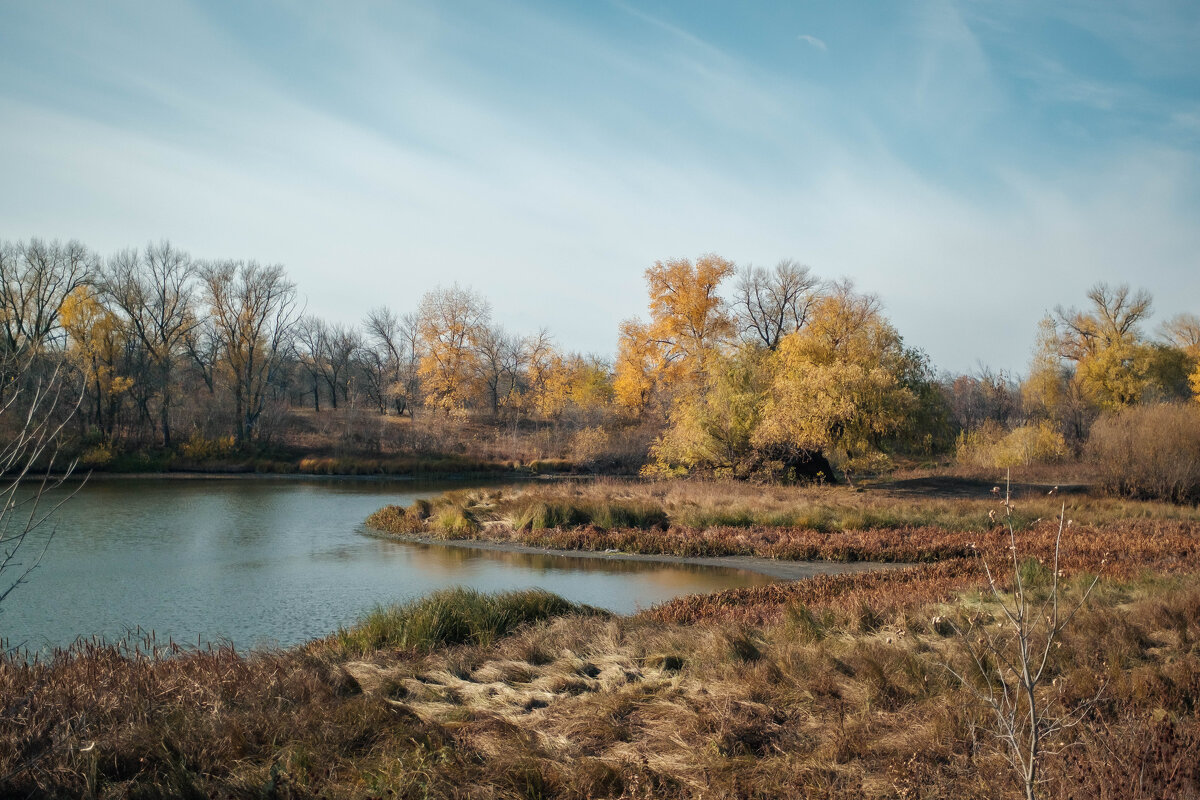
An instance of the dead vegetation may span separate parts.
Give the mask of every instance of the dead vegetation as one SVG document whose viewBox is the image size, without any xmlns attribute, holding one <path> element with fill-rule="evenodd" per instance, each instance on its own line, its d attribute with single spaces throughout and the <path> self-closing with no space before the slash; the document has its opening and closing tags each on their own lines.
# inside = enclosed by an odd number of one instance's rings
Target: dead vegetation
<svg viewBox="0 0 1200 800">
<path fill-rule="evenodd" d="M 630 618 L 596 614 L 539 592 L 494 596 L 449 591 L 400 609 L 383 609 L 333 636 L 292 651 L 239 654 L 225 648 L 192 653 L 141 644 L 83 643 L 42 660 L 11 654 L 0 662 L 0 795 L 37 797 L 484 798 L 932 798 L 1006 798 L 1022 793 L 989 727 L 989 713 L 960 681 L 974 662 L 957 631 L 1004 624 L 997 597 L 988 592 L 979 556 L 1001 561 L 1013 545 L 1000 520 L 987 520 L 969 536 L 950 522 L 846 530 L 748 525 L 681 526 L 680 516 L 748 505 L 755 490 L 765 513 L 793 513 L 804 503 L 838 514 L 906 514 L 918 501 L 882 491 L 609 482 L 458 493 L 381 512 L 375 522 L 426 535 L 502 538 L 572 547 L 738 552 L 789 557 L 915 561 L 915 565 L 883 571 L 828 576 L 677 599 Z M 1075 598 L 1101 574 L 1086 606 L 1055 642 L 1048 713 L 1099 697 L 1046 763 L 1044 796 L 1059 798 L 1189 798 L 1200 794 L 1200 531 L 1188 508 L 1068 496 L 1062 591 Z M 1046 572 L 1059 530 L 1052 499 L 1031 490 L 1017 508 L 1031 518 L 1015 534 L 1031 575 Z M 966 519 L 992 499 L 926 499 L 945 520 Z M 527 512 L 541 504 L 588 510 L 588 520 L 560 517 L 556 527 L 536 527 Z M 599 527 L 606 495 L 609 508 L 643 509 L 647 524 Z M 529 524 L 505 522 L 519 509 Z"/>
<path fill-rule="evenodd" d="M 999 614 L 984 595 L 967 594 L 949 604 L 924 603 L 900 587 L 892 606 L 867 611 L 828 599 L 785 603 L 776 621 L 762 626 L 715 619 L 695 624 L 663 623 L 661 613 L 629 618 L 566 615 L 529 625 L 488 645 L 466 644 L 426 651 L 385 649 L 347 660 L 323 642 L 295 651 L 241 656 L 226 650 L 168 656 L 137 656 L 111 646 L 81 645 L 40 664 L 10 658 L 0 665 L 0 785 L 7 796 L 98 796 L 561 798 L 842 797 L 1000 798 L 1017 795 L 1017 787 L 987 733 L 986 718 L 944 666 L 965 664 L 966 654 L 942 619 L 969 614 L 979 625 Z M 1056 651 L 1057 703 L 1091 695 L 1101 677 L 1107 689 L 1083 726 L 1073 729 L 1065 756 L 1048 761 L 1049 797 L 1191 797 L 1200 789 L 1200 578 L 1103 581 Z"/>
<path fill-rule="evenodd" d="M 551 549 L 627 552 L 695 557 L 739 555 L 791 560 L 930 562 L 973 557 L 972 543 L 990 542 L 996 534 L 972 532 L 997 530 L 992 517 L 998 503 L 997 494 L 978 482 L 966 483 L 971 495 L 950 494 L 939 484 L 919 489 L 905 485 L 859 491 L 844 487 L 754 486 L 736 482 L 684 481 L 654 482 L 606 479 L 584 482 L 562 481 L 518 487 L 450 493 L 406 507 L 388 506 L 367 518 L 368 527 L 393 535 L 508 542 Z M 1028 485 L 1016 487 L 1015 521 L 1020 527 L 1057 517 L 1064 496 L 1067 516 L 1080 531 L 1079 546 L 1102 552 L 1138 552 L 1154 560 L 1179 550 L 1185 559 L 1194 553 L 1200 508 L 1099 497 Z"/>
</svg>

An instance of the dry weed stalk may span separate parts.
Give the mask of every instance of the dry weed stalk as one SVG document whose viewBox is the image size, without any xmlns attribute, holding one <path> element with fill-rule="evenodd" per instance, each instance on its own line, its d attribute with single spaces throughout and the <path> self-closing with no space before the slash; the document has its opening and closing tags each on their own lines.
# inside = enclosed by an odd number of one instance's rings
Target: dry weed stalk
<svg viewBox="0 0 1200 800">
<path fill-rule="evenodd" d="M 54 474 L 63 431 L 82 400 L 81 393 L 63 415 L 58 413 L 64 390 L 63 364 L 57 364 L 46 379 L 25 390 L 15 389 L 0 406 L 0 422 L 17 416 L 17 423 L 0 446 L 0 475 L 4 481 L 0 488 L 0 602 L 26 580 L 42 559 L 53 535 L 53 529 L 47 526 L 49 519 L 78 489 L 59 499 L 46 509 L 42 502 L 47 493 L 59 488 L 73 473 L 76 462 L 68 463 L 62 473 Z M 30 483 L 34 484 L 30 492 L 21 489 Z M 31 550 L 39 533 L 42 540 Z M 18 369 L 14 372 L 20 376 L 26 370 Z"/>
<path fill-rule="evenodd" d="M 984 554 L 978 555 L 987 579 L 989 595 L 1001 611 L 1000 630 L 994 630 L 989 620 L 978 614 L 968 617 L 964 628 L 949 620 L 971 660 L 970 675 L 947 664 L 946 669 L 991 712 L 992 734 L 1012 766 L 1028 800 L 1035 800 L 1042 781 L 1042 760 L 1061 751 L 1048 746 L 1060 732 L 1077 725 L 1100 698 L 1105 683 L 1100 678 L 1096 694 L 1062 710 L 1049 695 L 1048 684 L 1056 686 L 1058 681 L 1052 678 L 1054 653 L 1061 645 L 1060 636 L 1086 603 L 1100 576 L 1094 576 L 1076 602 L 1063 606 L 1060 562 L 1063 534 L 1072 522 L 1066 519 L 1066 503 L 1061 506 L 1053 551 L 1053 566 L 1045 596 L 1039 598 L 1040 561 L 1031 560 L 1023 567 L 1017 545 L 1010 484 L 1007 480 L 1003 503 L 1013 586 L 1010 600 Z"/>
</svg>

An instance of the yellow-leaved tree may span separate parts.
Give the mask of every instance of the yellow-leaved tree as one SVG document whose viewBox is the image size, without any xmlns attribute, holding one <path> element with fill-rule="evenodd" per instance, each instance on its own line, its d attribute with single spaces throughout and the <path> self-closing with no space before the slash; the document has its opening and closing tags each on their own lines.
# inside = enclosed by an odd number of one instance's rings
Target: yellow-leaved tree
<svg viewBox="0 0 1200 800">
<path fill-rule="evenodd" d="M 850 283 L 837 283 L 816 303 L 806 328 L 785 336 L 766 362 L 771 381 L 761 420 L 752 437 L 754 446 L 765 449 L 785 447 L 853 458 L 877 453 L 888 438 L 901 434 L 919 409 L 926 368 L 922 354 L 905 348 L 899 334 L 882 315 L 877 297 L 855 292 Z"/>
<path fill-rule="evenodd" d="M 480 365 L 477 345 L 486 329 L 491 316 L 490 306 L 484 298 L 473 290 L 456 285 L 449 288 L 438 288 L 423 296 L 418 313 L 418 330 L 423 353 L 419 369 L 428 405 L 447 411 L 462 409 L 479 394 L 478 378 Z"/>
<path fill-rule="evenodd" d="M 931 409 L 939 405 L 924 355 L 904 347 L 900 336 L 882 315 L 876 297 L 855 292 L 848 282 L 831 286 L 812 306 L 802 327 L 782 336 L 773 349 L 748 338 L 738 348 L 709 353 L 701 379 L 687 383 L 676 395 L 666 429 L 654 444 L 648 474 L 678 474 L 699 470 L 741 477 L 764 475 L 780 478 L 834 478 L 828 456 L 847 457 L 844 463 L 854 468 L 866 461 L 877 464 L 887 449 L 911 429 L 929 430 L 937 420 Z"/>
<path fill-rule="evenodd" d="M 537 395 L 536 404 L 539 411 L 547 417 L 557 420 L 570 410 L 586 416 L 597 416 L 612 403 L 614 395 L 612 376 L 608 364 L 601 359 L 576 353 L 566 354 L 553 353 L 549 358 L 540 390 Z"/>
<path fill-rule="evenodd" d="M 89 286 L 82 284 L 65 297 L 58 312 L 59 321 L 67 336 L 67 356 L 83 374 L 86 387 L 86 412 L 91 421 L 106 438 L 111 438 L 122 400 L 133 385 L 132 379 L 118 374 L 119 360 L 125 349 L 128 338 L 118 318 L 102 304 L 95 290 Z"/>
<path fill-rule="evenodd" d="M 700 379 L 711 356 L 733 332 L 734 326 L 719 292 L 720 283 L 735 272 L 733 263 L 714 254 L 706 254 L 693 261 L 683 258 L 658 261 L 645 272 L 649 298 L 649 323 L 629 319 L 621 325 L 614 385 L 617 402 L 634 413 L 643 414 L 657 394 L 665 395 L 662 406 L 668 406 L 670 395 L 688 383 Z"/>
<path fill-rule="evenodd" d="M 667 427 L 651 448 L 652 462 L 645 472 L 652 475 L 675 475 L 699 469 L 736 477 L 745 477 L 760 470 L 761 462 L 752 442 L 767 394 L 766 350 L 747 343 L 733 351 L 714 355 L 710 360 L 702 381 L 680 394 L 670 412 Z"/>
<path fill-rule="evenodd" d="M 1145 291 L 1132 292 L 1127 285 L 1112 286 L 1099 282 L 1087 294 L 1092 307 L 1085 311 L 1057 308 L 1055 321 L 1059 356 L 1075 364 L 1075 379 L 1081 392 L 1093 406 L 1108 410 L 1116 410 L 1138 402 L 1155 387 L 1152 372 L 1154 351 L 1144 340 L 1140 329 L 1141 323 L 1151 312 L 1153 298 Z"/>
</svg>

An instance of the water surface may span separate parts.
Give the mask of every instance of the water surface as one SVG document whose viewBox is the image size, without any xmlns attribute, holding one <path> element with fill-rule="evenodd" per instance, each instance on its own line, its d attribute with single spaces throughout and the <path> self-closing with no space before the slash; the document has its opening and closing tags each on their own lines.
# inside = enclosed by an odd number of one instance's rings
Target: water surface
<svg viewBox="0 0 1200 800">
<path fill-rule="evenodd" d="M 466 585 L 486 592 L 540 586 L 572 600 L 626 613 L 684 594 L 769 582 L 770 578 L 743 570 L 501 552 L 437 545 L 407 544 L 363 535 L 362 519 L 385 503 L 409 504 L 415 498 L 476 485 L 344 480 L 235 478 L 231 479 L 106 479 L 89 481 L 55 516 L 58 526 L 40 567 L 0 605 L 0 637 L 35 648 L 67 644 L 79 636 L 116 637 L 139 626 L 184 643 L 231 641 L 239 647 L 289 645 L 333 632 L 375 605 L 409 600 L 446 586 Z"/>
</svg>

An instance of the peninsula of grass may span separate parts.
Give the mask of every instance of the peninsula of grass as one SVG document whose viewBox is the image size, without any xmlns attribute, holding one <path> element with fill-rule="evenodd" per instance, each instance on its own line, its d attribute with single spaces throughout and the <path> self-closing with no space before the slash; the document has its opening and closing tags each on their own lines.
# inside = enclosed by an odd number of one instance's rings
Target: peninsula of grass
<svg viewBox="0 0 1200 800">
<path fill-rule="evenodd" d="M 1000 509 L 1000 494 L 974 485 L 974 496 L 946 496 L 907 486 L 858 489 L 847 487 L 758 486 L 730 481 L 684 481 L 652 482 L 603 478 L 595 481 L 562 481 L 493 489 L 451 492 L 407 506 L 386 506 L 367 517 L 369 529 L 397 537 L 497 542 L 560 550 L 607 551 L 688 557 L 749 556 L 791 560 L 929 562 L 971 557 L 978 538 L 998 534 L 993 515 Z M 1065 514 L 1098 552 L 1123 549 L 1128 542 L 1139 539 L 1192 553 L 1200 514 L 1196 507 L 1063 493 L 1050 487 L 1019 486 L 1016 493 L 1014 522 L 1021 527 L 1056 518 L 1065 505 Z"/>
</svg>

